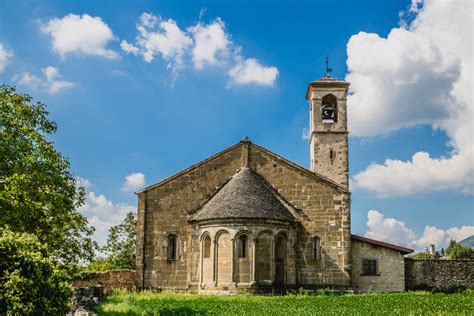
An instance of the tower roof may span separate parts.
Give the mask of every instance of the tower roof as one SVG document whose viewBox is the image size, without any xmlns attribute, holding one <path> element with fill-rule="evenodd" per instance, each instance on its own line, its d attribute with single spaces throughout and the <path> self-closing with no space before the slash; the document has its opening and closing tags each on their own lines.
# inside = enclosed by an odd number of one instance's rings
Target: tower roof
<svg viewBox="0 0 474 316">
<path fill-rule="evenodd" d="M 327 74 L 323 77 L 310 82 L 307 89 L 306 95 L 306 99 L 309 100 L 311 87 L 319 88 L 332 87 L 338 87 L 348 89 L 349 85 L 351 84 L 343 79 L 335 78 L 331 78 L 329 74 Z"/>
<path fill-rule="evenodd" d="M 292 221 L 296 220 L 274 190 L 263 177 L 257 174 L 247 167 L 245 167 L 238 172 L 196 213 L 192 219 L 196 221 L 216 219 L 238 218 L 259 219 L 268 219 Z"/>
</svg>

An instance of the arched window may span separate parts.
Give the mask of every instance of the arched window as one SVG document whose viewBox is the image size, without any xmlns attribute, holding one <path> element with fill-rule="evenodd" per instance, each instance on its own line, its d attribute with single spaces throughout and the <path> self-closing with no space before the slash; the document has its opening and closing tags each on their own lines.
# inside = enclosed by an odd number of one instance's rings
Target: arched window
<svg viewBox="0 0 474 316">
<path fill-rule="evenodd" d="M 239 241 L 238 250 L 239 251 L 238 256 L 240 258 L 247 258 L 248 256 L 248 238 L 246 235 L 242 235 L 239 237 Z"/>
<path fill-rule="evenodd" d="M 319 260 L 320 258 L 320 241 L 319 237 L 314 236 L 312 242 L 312 256 L 313 260 Z"/>
<path fill-rule="evenodd" d="M 210 258 L 211 248 L 211 239 L 209 235 L 208 235 L 204 238 L 204 242 L 203 257 L 206 258 Z"/>
<path fill-rule="evenodd" d="M 169 234 L 167 238 L 167 259 L 170 260 L 176 260 L 177 254 L 177 238 L 176 234 Z"/>
<path fill-rule="evenodd" d="M 325 123 L 332 123 L 337 122 L 337 99 L 334 95 L 330 94 L 328 94 L 322 98 L 322 109 L 321 114 L 322 122 Z"/>
</svg>

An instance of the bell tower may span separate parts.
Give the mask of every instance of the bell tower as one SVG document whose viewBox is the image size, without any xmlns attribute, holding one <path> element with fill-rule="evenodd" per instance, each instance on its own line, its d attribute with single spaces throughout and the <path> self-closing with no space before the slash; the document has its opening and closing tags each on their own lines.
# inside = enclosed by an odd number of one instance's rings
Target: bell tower
<svg viewBox="0 0 474 316">
<path fill-rule="evenodd" d="M 332 78 L 329 74 L 331 70 L 327 68 L 327 71 L 323 78 L 310 82 L 307 89 L 306 98 L 309 103 L 310 125 L 309 134 L 311 163 L 310 170 L 326 177 L 347 188 L 349 187 L 348 172 L 348 142 L 347 113 L 346 96 L 350 83 L 340 79 Z"/>
</svg>

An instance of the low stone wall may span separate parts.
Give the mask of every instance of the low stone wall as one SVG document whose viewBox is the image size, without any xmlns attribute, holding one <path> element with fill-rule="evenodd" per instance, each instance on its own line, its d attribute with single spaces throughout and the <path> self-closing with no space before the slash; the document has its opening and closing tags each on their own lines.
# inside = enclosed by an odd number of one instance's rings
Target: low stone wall
<svg viewBox="0 0 474 316">
<path fill-rule="evenodd" d="M 131 290 L 135 287 L 135 282 L 136 274 L 135 270 L 118 269 L 116 270 L 112 270 L 100 272 L 90 272 L 82 273 L 81 278 L 70 281 L 70 284 L 75 288 L 81 288 L 97 286 L 101 286 L 106 294 L 113 289 L 123 288 Z"/>
<path fill-rule="evenodd" d="M 405 281 L 407 290 L 433 289 L 446 290 L 458 288 L 463 288 L 474 289 L 474 260 L 443 260 L 439 259 L 427 260 L 414 260 L 409 258 L 405 258 Z"/>
</svg>

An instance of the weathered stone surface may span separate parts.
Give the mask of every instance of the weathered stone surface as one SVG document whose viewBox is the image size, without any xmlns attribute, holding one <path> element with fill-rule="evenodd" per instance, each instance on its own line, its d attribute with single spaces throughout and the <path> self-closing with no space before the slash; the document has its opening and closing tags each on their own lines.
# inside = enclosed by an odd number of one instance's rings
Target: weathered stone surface
<svg viewBox="0 0 474 316">
<path fill-rule="evenodd" d="M 104 292 L 109 292 L 114 289 L 124 288 L 125 289 L 131 290 L 135 287 L 136 281 L 136 270 L 120 269 L 116 270 L 112 270 L 100 272 L 92 272 L 86 273 L 82 279 L 78 279 L 70 281 L 71 286 L 78 288 L 86 288 L 91 287 L 98 286 L 102 287 Z"/>
<path fill-rule="evenodd" d="M 349 193 L 336 184 L 288 161 L 254 144 L 243 142 L 197 165 L 159 185 L 139 194 L 139 206 L 137 232 L 137 277 L 139 286 L 158 288 L 192 289 L 201 284 L 211 289 L 212 285 L 219 287 L 244 286 L 251 287 L 253 282 L 267 285 L 274 282 L 278 272 L 288 286 L 350 287 L 349 269 L 350 237 Z M 211 199 L 217 190 L 241 169 L 247 167 L 270 186 L 279 196 L 278 208 L 285 204 L 284 210 L 292 220 L 285 225 L 280 218 L 254 218 L 247 224 L 230 221 L 225 217 L 206 218 L 197 223 L 192 221 L 197 211 Z M 238 262 L 235 241 L 232 256 L 222 250 L 229 245 L 221 245 L 216 237 L 219 231 L 229 233 L 232 240 L 240 231 L 249 231 L 249 247 L 257 242 L 255 267 L 252 268 L 252 256 L 250 252 L 247 266 Z M 274 247 L 279 232 L 283 232 L 287 243 L 285 260 L 276 262 Z M 175 260 L 167 259 L 167 236 L 170 232 L 177 235 L 177 256 Z M 201 259 L 203 235 L 210 235 L 213 243 L 212 252 L 217 259 L 207 258 Z M 318 261 L 312 257 L 312 240 L 316 235 L 320 238 L 322 255 Z M 272 231 L 271 242 L 259 241 L 262 231 Z M 263 244 L 268 251 L 258 250 Z M 214 271 L 210 265 L 215 265 Z"/>
<path fill-rule="evenodd" d="M 399 292 L 405 290 L 404 261 L 404 256 L 398 251 L 391 249 L 356 240 L 352 240 L 352 286 L 356 292 Z M 364 275 L 363 270 L 363 259 L 373 259 L 377 260 L 377 271 L 376 275 Z"/>
<path fill-rule="evenodd" d="M 362 244 L 355 247 L 351 257 L 359 260 L 364 249 L 381 259 L 380 268 L 388 283 L 382 286 L 381 278 L 372 280 L 356 278 L 351 282 L 350 194 L 348 190 L 348 150 L 346 94 L 349 83 L 326 77 L 310 83 L 306 96 L 310 104 L 310 123 L 311 171 L 281 157 L 245 139 L 239 143 L 181 172 L 138 192 L 137 246 L 137 283 L 138 287 L 216 292 L 235 292 L 277 288 L 348 288 L 355 283 L 360 291 L 398 291 L 404 288 L 403 256 L 398 252 L 381 248 L 368 248 Z M 328 125 L 321 119 L 323 100 L 329 96 L 337 103 L 337 121 Z M 241 236 L 247 236 L 246 255 L 242 258 Z M 168 240 L 176 240 L 176 255 L 170 256 L 170 249 L 175 249 Z"/>
<path fill-rule="evenodd" d="M 429 289 L 435 289 L 446 290 L 461 287 L 470 289 L 474 289 L 474 260 L 414 260 L 409 258 L 405 258 L 405 273 L 406 287 L 408 290 Z"/>
</svg>

